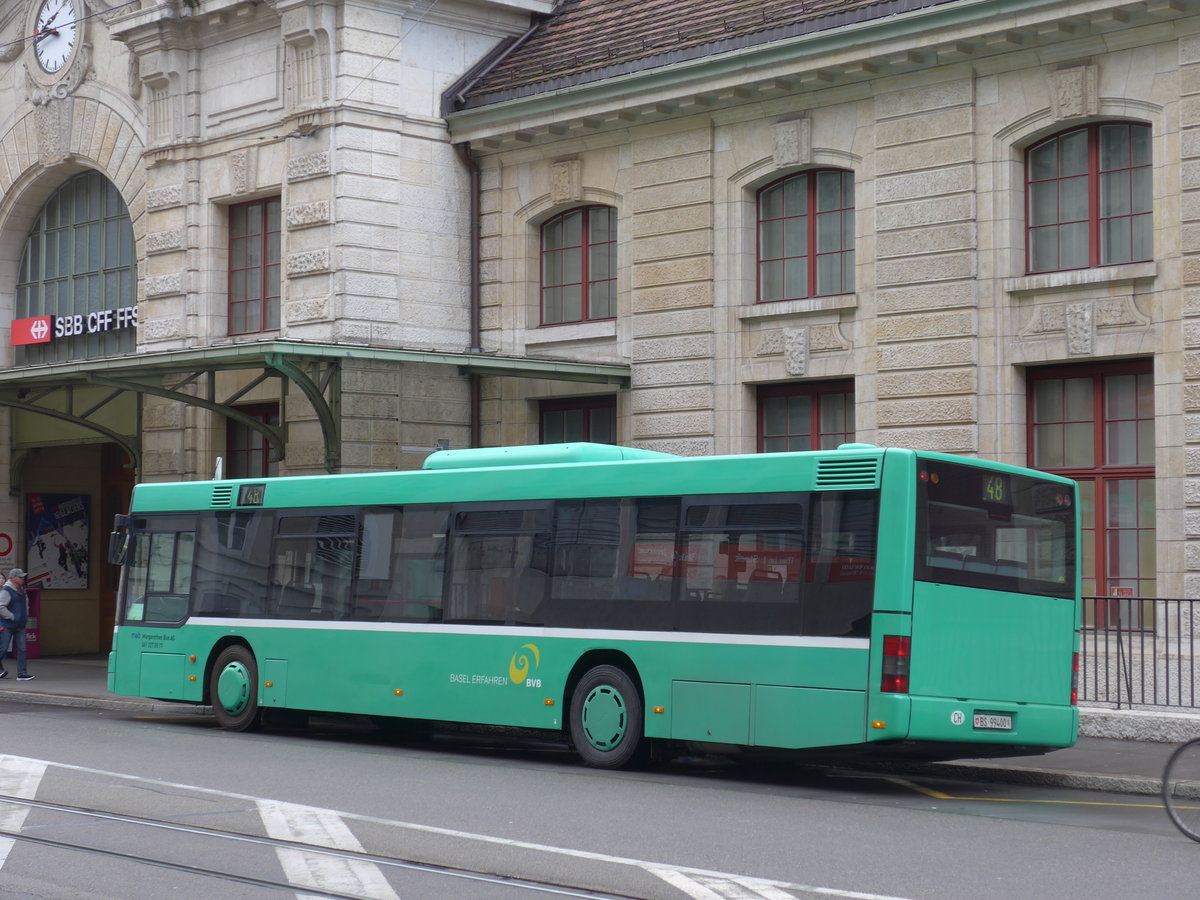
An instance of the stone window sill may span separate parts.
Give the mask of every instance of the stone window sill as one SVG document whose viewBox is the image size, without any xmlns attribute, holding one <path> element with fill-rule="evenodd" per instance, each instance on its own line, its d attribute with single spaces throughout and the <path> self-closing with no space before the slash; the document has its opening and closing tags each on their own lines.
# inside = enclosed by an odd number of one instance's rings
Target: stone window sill
<svg viewBox="0 0 1200 900">
<path fill-rule="evenodd" d="M 1007 293 L 1017 295 L 1065 291 L 1096 285 L 1119 285 L 1157 278 L 1157 263 L 1145 262 L 1029 275 L 1008 279 L 1003 282 L 1003 288 Z"/>
<path fill-rule="evenodd" d="M 616 319 L 607 319 L 600 321 L 548 326 L 527 330 L 525 344 L 527 348 L 536 346 L 590 340 L 616 339 Z"/>
<path fill-rule="evenodd" d="M 856 293 L 816 297 L 796 300 L 767 302 L 739 308 L 736 315 L 739 320 L 747 320 L 798 315 L 837 310 L 856 309 L 858 305 Z"/>
</svg>

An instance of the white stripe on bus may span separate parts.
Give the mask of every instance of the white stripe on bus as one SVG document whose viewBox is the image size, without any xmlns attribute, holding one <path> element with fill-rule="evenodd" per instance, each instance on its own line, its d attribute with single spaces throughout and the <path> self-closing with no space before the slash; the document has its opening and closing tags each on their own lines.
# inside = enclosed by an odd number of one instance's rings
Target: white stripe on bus
<svg viewBox="0 0 1200 900">
<path fill-rule="evenodd" d="M 576 629 L 556 627 L 438 624 L 411 623 L 254 618 L 196 617 L 186 623 L 194 627 L 214 627 L 237 630 L 256 628 L 305 630 L 448 634 L 467 634 L 516 637 L 560 638 L 564 639 L 671 643 L 798 647 L 820 647 L 850 649 L 870 649 L 870 640 L 865 638 L 822 636 L 769 635 L 600 629 Z M 148 623 L 126 623 L 121 629 L 160 629 L 174 627 Z"/>
</svg>

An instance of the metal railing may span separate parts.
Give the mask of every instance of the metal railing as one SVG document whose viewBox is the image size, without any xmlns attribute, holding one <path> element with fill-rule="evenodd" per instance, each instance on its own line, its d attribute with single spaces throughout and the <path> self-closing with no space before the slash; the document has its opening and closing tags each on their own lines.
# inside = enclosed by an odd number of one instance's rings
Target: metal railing
<svg viewBox="0 0 1200 900">
<path fill-rule="evenodd" d="M 1080 702 L 1109 705 L 1119 708 L 1146 707 L 1200 709 L 1200 660 L 1196 657 L 1200 646 L 1200 600 L 1127 597 L 1083 597 L 1083 629 L 1080 658 L 1079 696 Z"/>
</svg>

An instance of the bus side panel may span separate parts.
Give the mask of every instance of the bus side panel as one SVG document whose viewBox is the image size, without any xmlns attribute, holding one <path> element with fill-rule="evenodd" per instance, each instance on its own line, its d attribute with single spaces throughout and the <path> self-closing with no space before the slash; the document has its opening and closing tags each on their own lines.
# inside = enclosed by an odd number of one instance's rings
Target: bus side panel
<svg viewBox="0 0 1200 900">
<path fill-rule="evenodd" d="M 763 685 L 756 688 L 754 695 L 754 729 L 752 743 L 757 746 L 793 749 L 812 747 L 829 747 L 862 743 L 866 735 L 866 695 L 864 691 L 814 689 Z"/>
</svg>

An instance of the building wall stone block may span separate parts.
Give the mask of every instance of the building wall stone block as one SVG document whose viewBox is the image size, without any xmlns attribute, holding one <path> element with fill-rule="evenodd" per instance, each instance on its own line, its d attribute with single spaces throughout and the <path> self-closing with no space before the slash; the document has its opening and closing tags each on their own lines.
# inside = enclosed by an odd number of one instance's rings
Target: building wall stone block
<svg viewBox="0 0 1200 900">
<path fill-rule="evenodd" d="M 692 282 L 709 282 L 712 278 L 712 256 L 698 256 L 687 258 L 680 258 L 665 262 L 638 264 L 633 268 L 632 280 L 634 288 L 646 288 Z"/>
<path fill-rule="evenodd" d="M 707 179 L 697 179 L 691 181 L 673 182 L 669 184 L 644 187 L 633 191 L 630 200 L 630 210 L 635 213 L 641 213 L 712 202 L 712 182 Z"/>
<path fill-rule="evenodd" d="M 976 281 L 958 281 L 898 288 L 883 289 L 876 291 L 876 305 L 880 315 L 892 315 L 903 314 L 925 310 L 948 309 L 960 307 L 974 307 L 978 301 L 978 287 Z"/>
<path fill-rule="evenodd" d="M 687 362 L 648 363 L 635 367 L 632 372 L 633 389 L 638 389 L 642 387 L 658 387 L 672 385 L 701 384 L 712 383 L 714 374 L 713 363 L 709 359 Z"/>
<path fill-rule="evenodd" d="M 967 365 L 975 363 L 975 342 L 971 340 L 935 341 L 911 344 L 897 344 L 883 346 L 877 349 L 879 370 L 945 368 Z"/>
<path fill-rule="evenodd" d="M 876 393 L 879 398 L 885 398 L 947 394 L 963 394 L 974 393 L 977 388 L 975 368 L 965 369 L 931 370 L 890 374 L 880 374 L 876 379 Z"/>
<path fill-rule="evenodd" d="M 943 427 L 890 428 L 877 430 L 876 443 L 881 446 L 905 447 L 916 450 L 957 453 L 976 453 L 978 449 L 978 438 L 975 426 L 947 426 Z"/>
<path fill-rule="evenodd" d="M 974 167 L 964 165 L 901 175 L 894 175 L 877 179 L 875 183 L 875 200 L 880 204 L 909 200 L 924 199 L 944 194 L 958 193 L 972 190 L 974 183 Z"/>
<path fill-rule="evenodd" d="M 876 127 L 876 139 L 878 147 L 886 147 L 899 144 L 916 143 L 951 135 L 965 134 L 973 130 L 974 113 L 971 107 L 960 107 L 952 109 L 941 110 L 909 115 L 899 119 L 879 121 Z"/>
<path fill-rule="evenodd" d="M 880 402 L 876 408 L 876 423 L 881 427 L 952 423 L 968 423 L 975 422 L 977 418 L 975 397 L 959 397 L 955 398 L 909 400 L 901 401 L 891 400 Z"/>
<path fill-rule="evenodd" d="M 632 159 L 634 163 L 642 163 L 659 159 L 680 157 L 688 154 L 706 152 L 712 148 L 712 132 L 708 129 L 694 129 L 634 140 L 632 144 Z"/>
<path fill-rule="evenodd" d="M 635 427 L 638 437 L 642 439 L 680 436 L 711 435 L 714 430 L 714 418 L 711 411 L 693 411 L 661 414 L 640 414 L 635 417 Z"/>
<path fill-rule="evenodd" d="M 632 357 L 635 362 L 652 361 L 659 361 L 671 359 L 708 358 L 714 354 L 715 335 L 709 334 L 698 334 L 671 338 L 640 339 L 633 342 L 632 349 Z"/>
<path fill-rule="evenodd" d="M 972 249 L 976 246 L 976 228 L 973 222 L 963 222 L 949 225 L 930 226 L 898 232 L 880 234 L 876 238 L 876 257 L 880 259 L 907 256 L 919 254 Z"/>
<path fill-rule="evenodd" d="M 957 312 L 939 313 L 926 312 L 916 315 L 890 317 L 879 321 L 875 335 L 879 343 L 885 343 L 943 337 L 957 337 L 976 334 L 977 328 L 976 315 L 974 311 L 961 311 Z"/>
<path fill-rule="evenodd" d="M 941 167 L 972 162 L 975 149 L 975 141 L 971 134 L 927 140 L 881 150 L 874 157 L 876 175 L 890 175 L 924 168 Z"/>
<path fill-rule="evenodd" d="M 933 255 L 880 261 L 876 267 L 876 281 L 879 286 L 922 283 L 967 278 L 975 275 L 975 253 L 950 253 L 949 254 Z"/>
</svg>

